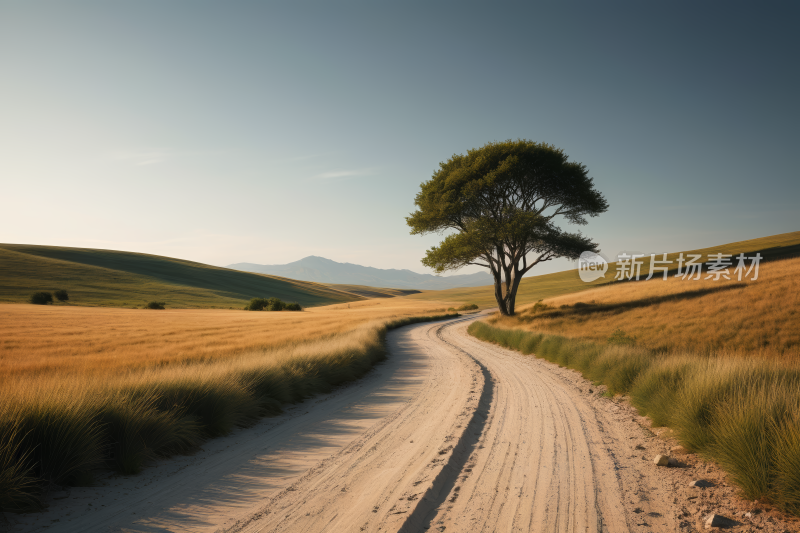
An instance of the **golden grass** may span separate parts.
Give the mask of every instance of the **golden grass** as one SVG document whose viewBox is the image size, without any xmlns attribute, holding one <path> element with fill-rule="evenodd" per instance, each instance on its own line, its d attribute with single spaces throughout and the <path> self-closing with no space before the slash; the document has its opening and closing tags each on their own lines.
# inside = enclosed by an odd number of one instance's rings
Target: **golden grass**
<svg viewBox="0 0 800 533">
<path fill-rule="evenodd" d="M 2 339 L 0 398 L 0 510 L 34 509 L 41 505 L 39 497 L 44 481 L 62 484 L 83 484 L 91 481 L 92 471 L 109 466 L 122 474 L 134 474 L 155 457 L 187 452 L 207 438 L 225 434 L 260 417 L 280 411 L 282 404 L 299 401 L 360 377 L 385 356 L 384 336 L 387 329 L 419 321 L 444 318 L 444 307 L 398 299 L 380 299 L 297 312 L 261 312 L 198 310 L 158 311 L 16 305 L 0 306 L 0 335 Z"/>
<path fill-rule="evenodd" d="M 307 309 L 302 312 L 256 312 L 233 310 L 190 309 L 144 310 L 0 304 L 0 378 L 76 373 L 95 376 L 113 374 L 131 370 L 229 359 L 246 352 L 289 347 L 298 343 L 331 338 L 371 321 L 442 312 L 447 305 L 437 302 L 421 302 L 392 298 L 361 301 Z"/>
<path fill-rule="evenodd" d="M 737 354 L 775 358 L 798 358 L 800 354 L 800 258 L 762 262 L 758 281 L 727 281 L 670 279 L 620 283 L 544 300 L 545 307 L 533 305 L 522 308 L 517 316 L 497 318 L 492 323 L 503 328 L 516 328 L 606 342 L 618 328 L 634 339 L 637 346 L 659 353 L 686 352 L 708 354 Z"/>
</svg>

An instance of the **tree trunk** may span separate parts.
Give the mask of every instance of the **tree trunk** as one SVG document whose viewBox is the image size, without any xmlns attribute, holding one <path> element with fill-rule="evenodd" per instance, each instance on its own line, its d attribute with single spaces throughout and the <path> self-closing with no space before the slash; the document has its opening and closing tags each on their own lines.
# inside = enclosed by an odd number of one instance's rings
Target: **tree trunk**
<svg viewBox="0 0 800 533">
<path fill-rule="evenodd" d="M 495 296 L 501 315 L 508 315 L 505 299 L 504 299 L 501 273 L 492 268 L 492 273 L 495 279 Z"/>
<path fill-rule="evenodd" d="M 515 313 L 515 302 L 517 293 L 522 276 L 516 273 L 515 278 L 512 282 L 510 289 L 506 295 L 506 308 L 508 316 L 513 316 Z"/>
<path fill-rule="evenodd" d="M 499 272 L 492 272 L 495 278 L 495 296 L 501 314 L 505 316 L 513 316 L 515 313 L 515 302 L 518 288 L 522 277 L 519 273 L 517 268 L 513 268 L 513 278 L 510 283 L 506 283 L 508 287 L 504 296 L 503 291 L 503 282 Z"/>
</svg>

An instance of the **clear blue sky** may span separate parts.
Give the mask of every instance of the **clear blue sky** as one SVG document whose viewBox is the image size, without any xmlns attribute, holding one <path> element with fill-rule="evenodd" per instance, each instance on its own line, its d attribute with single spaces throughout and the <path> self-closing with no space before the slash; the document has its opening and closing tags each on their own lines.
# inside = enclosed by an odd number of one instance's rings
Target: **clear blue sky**
<svg viewBox="0 0 800 533">
<path fill-rule="evenodd" d="M 107 248 L 167 255 L 220 265 L 244 261 L 278 265 L 312 254 L 381 268 L 405 268 L 425 272 L 418 261 L 438 237 L 410 236 L 405 221 L 421 182 L 430 178 L 440 161 L 489 141 L 522 138 L 553 143 L 584 164 L 610 202 L 610 210 L 583 228 L 609 256 L 621 250 L 675 251 L 800 230 L 800 172 L 797 161 L 800 150 L 800 9 L 797 3 L 643 2 L 526 3 L 408 2 L 4 2 L 0 2 L 0 242 Z M 541 268 L 537 273 L 569 267 L 562 262 Z"/>
</svg>

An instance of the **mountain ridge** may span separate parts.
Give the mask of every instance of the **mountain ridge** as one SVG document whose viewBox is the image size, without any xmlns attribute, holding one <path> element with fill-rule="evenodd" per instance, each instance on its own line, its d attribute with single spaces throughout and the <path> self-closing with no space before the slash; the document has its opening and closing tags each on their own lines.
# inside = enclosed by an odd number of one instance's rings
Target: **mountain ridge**
<svg viewBox="0 0 800 533">
<path fill-rule="evenodd" d="M 311 255 L 296 261 L 282 265 L 266 265 L 244 262 L 227 265 L 227 268 L 249 272 L 280 276 L 297 280 L 329 284 L 349 284 L 383 288 L 388 287 L 399 289 L 438 290 L 453 288 L 474 287 L 492 284 L 493 280 L 489 272 L 483 272 L 442 277 L 429 274 L 420 274 L 407 269 L 382 269 L 349 263 L 340 263 L 323 257 Z"/>
</svg>

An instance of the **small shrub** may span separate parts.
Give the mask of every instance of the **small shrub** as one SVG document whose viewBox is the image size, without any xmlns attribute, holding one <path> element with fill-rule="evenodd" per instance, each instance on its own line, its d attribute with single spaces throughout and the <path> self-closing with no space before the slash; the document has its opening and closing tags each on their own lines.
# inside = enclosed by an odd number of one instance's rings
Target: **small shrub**
<svg viewBox="0 0 800 533">
<path fill-rule="evenodd" d="M 53 295 L 48 292 L 36 292 L 30 296 L 29 300 L 30 304 L 45 305 L 53 303 Z"/>
<path fill-rule="evenodd" d="M 284 310 L 295 311 L 302 311 L 302 307 L 297 303 L 288 303 L 284 302 L 278 298 L 273 297 L 271 298 L 253 298 L 244 308 L 245 310 L 256 311 L 260 311 L 264 310 L 271 311 L 280 311 Z"/>
<path fill-rule="evenodd" d="M 253 311 L 259 311 L 263 310 L 267 305 L 267 300 L 263 298 L 253 298 L 244 308 L 244 310 Z"/>
<path fill-rule="evenodd" d="M 63 302 L 63 301 L 67 301 L 70 299 L 66 290 L 60 289 L 61 290 L 57 290 L 53 293 L 56 299 Z"/>
<path fill-rule="evenodd" d="M 147 309 L 165 309 L 165 307 L 166 303 L 164 302 L 151 301 L 144 307 Z"/>
<path fill-rule="evenodd" d="M 474 304 L 466 304 L 454 309 L 457 311 L 477 310 L 479 308 L 478 305 Z"/>
<path fill-rule="evenodd" d="M 608 344 L 625 345 L 631 345 L 635 344 L 635 337 L 627 335 L 624 331 L 619 328 L 617 328 L 608 339 Z"/>
<path fill-rule="evenodd" d="M 267 300 L 267 305 L 266 309 L 269 311 L 280 311 L 284 309 L 286 304 L 282 301 L 276 297 L 272 297 Z"/>
<path fill-rule="evenodd" d="M 530 308 L 529 312 L 532 313 L 536 313 L 540 311 L 545 311 L 551 309 L 552 309 L 552 307 L 539 301 L 534 306 Z"/>
</svg>

